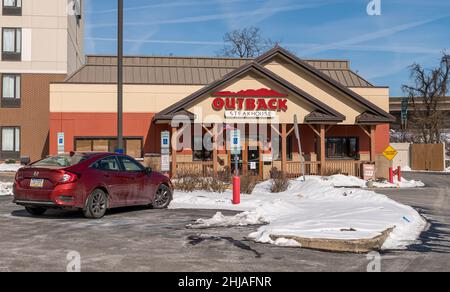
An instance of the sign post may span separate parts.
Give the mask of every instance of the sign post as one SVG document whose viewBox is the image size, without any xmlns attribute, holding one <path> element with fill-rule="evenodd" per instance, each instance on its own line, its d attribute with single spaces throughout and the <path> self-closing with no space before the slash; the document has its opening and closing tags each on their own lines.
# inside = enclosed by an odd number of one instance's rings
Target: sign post
<svg viewBox="0 0 450 292">
<path fill-rule="evenodd" d="M 301 140 L 298 121 L 297 115 L 294 115 L 294 126 L 295 134 L 297 139 L 299 152 L 300 159 L 301 165 L 301 169 L 303 176 L 303 180 L 306 181 L 305 170 L 305 159 L 303 155 L 301 144 Z"/>
<path fill-rule="evenodd" d="M 57 134 L 57 136 L 58 154 L 63 154 L 65 151 L 65 133 L 63 132 L 61 132 Z"/>
<path fill-rule="evenodd" d="M 392 146 L 388 146 L 384 152 L 383 153 L 384 157 L 390 161 L 391 161 L 398 155 L 398 151 L 394 148 Z M 394 184 L 394 171 L 392 165 L 389 169 L 389 182 L 392 184 Z"/>
<path fill-rule="evenodd" d="M 161 172 L 165 173 L 170 171 L 170 132 L 166 131 L 162 131 L 164 132 L 161 132 Z"/>
<path fill-rule="evenodd" d="M 240 130 L 233 130 L 231 133 L 231 154 L 234 155 L 235 165 L 235 175 L 233 179 L 233 204 L 236 205 L 240 204 L 240 185 L 239 168 L 238 170 L 239 164 L 239 154 L 240 154 L 242 150 L 241 135 Z"/>
</svg>

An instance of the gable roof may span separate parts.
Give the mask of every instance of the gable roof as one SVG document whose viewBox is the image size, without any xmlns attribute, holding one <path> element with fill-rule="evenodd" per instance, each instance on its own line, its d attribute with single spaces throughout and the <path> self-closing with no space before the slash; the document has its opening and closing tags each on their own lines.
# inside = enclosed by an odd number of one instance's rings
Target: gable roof
<svg viewBox="0 0 450 292">
<path fill-rule="evenodd" d="M 368 100 L 356 93 L 322 72 L 281 47 L 277 46 L 271 50 L 266 53 L 255 59 L 255 61 L 262 65 L 277 57 L 281 57 L 286 60 L 292 64 L 309 72 L 314 76 L 334 88 L 348 96 L 355 101 L 367 109 L 373 114 L 379 116 L 378 121 L 384 121 L 388 123 L 393 122 L 396 120 L 393 116 Z"/>
<path fill-rule="evenodd" d="M 128 56 L 124 58 L 124 84 L 131 84 L 174 85 L 207 85 L 222 78 L 229 73 L 252 61 L 254 59 L 236 58 L 210 57 L 170 57 L 148 56 Z M 115 84 L 117 81 L 117 57 L 113 56 L 95 56 L 86 56 L 86 64 L 69 76 L 64 83 L 97 84 Z M 349 61 L 343 60 L 304 60 L 310 65 L 347 87 L 373 87 L 373 85 L 357 74 L 349 69 Z"/>
<path fill-rule="evenodd" d="M 167 108 L 154 117 L 154 121 L 164 120 L 175 116 L 179 113 L 187 110 L 196 103 L 199 98 L 212 93 L 221 86 L 234 79 L 245 75 L 251 72 L 256 73 L 279 85 L 292 94 L 301 98 L 314 106 L 325 116 L 327 116 L 329 121 L 341 122 L 346 118 L 344 116 L 330 107 L 304 91 L 273 73 L 256 62 L 251 62 L 228 74 L 222 79 L 211 84 L 205 87 Z"/>
</svg>

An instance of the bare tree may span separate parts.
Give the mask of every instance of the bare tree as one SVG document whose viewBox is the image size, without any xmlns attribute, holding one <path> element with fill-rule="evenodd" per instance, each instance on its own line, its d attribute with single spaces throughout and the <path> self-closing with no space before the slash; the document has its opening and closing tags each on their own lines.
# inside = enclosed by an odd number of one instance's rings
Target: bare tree
<svg viewBox="0 0 450 292">
<path fill-rule="evenodd" d="M 253 58 L 258 56 L 265 51 L 274 47 L 278 45 L 279 43 L 268 38 L 264 38 L 262 34 L 260 29 L 255 27 L 248 27 L 250 28 L 239 29 L 229 32 L 225 34 L 224 39 L 225 44 L 221 54 L 228 57 Z"/>
<path fill-rule="evenodd" d="M 445 113 L 439 109 L 439 104 L 443 101 L 449 90 L 450 80 L 450 55 L 443 53 L 439 66 L 430 70 L 425 69 L 422 65 L 414 64 L 410 67 L 413 85 L 403 85 L 402 88 L 404 92 L 409 99 L 412 106 L 411 112 L 410 129 L 419 133 L 419 142 L 426 143 L 441 143 L 444 126 L 445 117 Z"/>
</svg>

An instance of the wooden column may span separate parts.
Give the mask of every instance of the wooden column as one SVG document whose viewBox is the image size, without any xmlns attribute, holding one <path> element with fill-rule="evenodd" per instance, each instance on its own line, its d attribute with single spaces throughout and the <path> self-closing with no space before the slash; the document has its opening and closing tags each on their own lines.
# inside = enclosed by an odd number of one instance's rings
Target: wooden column
<svg viewBox="0 0 450 292">
<path fill-rule="evenodd" d="M 370 129 L 370 146 L 371 144 L 370 155 L 371 161 L 373 164 L 376 160 L 376 126 L 371 126 Z"/>
<path fill-rule="evenodd" d="M 281 139 L 282 153 L 281 157 L 282 163 L 281 170 L 286 173 L 287 171 L 287 124 L 282 124 Z"/>
<path fill-rule="evenodd" d="M 325 175 L 326 165 L 326 140 L 325 135 L 326 131 L 325 129 L 325 125 L 320 125 L 320 136 L 319 140 L 320 150 L 320 160 L 321 166 L 320 164 L 321 174 L 322 176 Z"/>
<path fill-rule="evenodd" d="M 176 137 L 177 133 L 177 128 L 173 127 L 172 130 L 172 160 L 171 164 L 172 174 L 172 178 L 175 178 L 177 174 L 177 146 L 174 137 Z"/>
<path fill-rule="evenodd" d="M 217 177 L 218 171 L 218 146 L 217 142 L 218 138 L 218 126 L 216 123 L 213 127 L 213 171 L 214 177 Z"/>
</svg>

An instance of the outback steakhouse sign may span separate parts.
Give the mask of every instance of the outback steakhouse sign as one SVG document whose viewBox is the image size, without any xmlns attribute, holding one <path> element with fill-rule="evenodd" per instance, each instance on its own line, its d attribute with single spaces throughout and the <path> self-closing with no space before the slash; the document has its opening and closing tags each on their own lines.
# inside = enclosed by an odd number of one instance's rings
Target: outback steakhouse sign
<svg viewBox="0 0 450 292">
<path fill-rule="evenodd" d="M 213 101 L 212 106 L 214 110 L 219 111 L 225 110 L 225 116 L 228 118 L 272 118 L 276 116 L 276 112 L 286 112 L 288 108 L 287 103 L 286 95 L 269 89 L 262 89 L 258 90 L 249 90 L 241 91 L 236 93 L 232 92 L 217 92 L 212 94 L 212 96 L 216 97 Z"/>
</svg>

